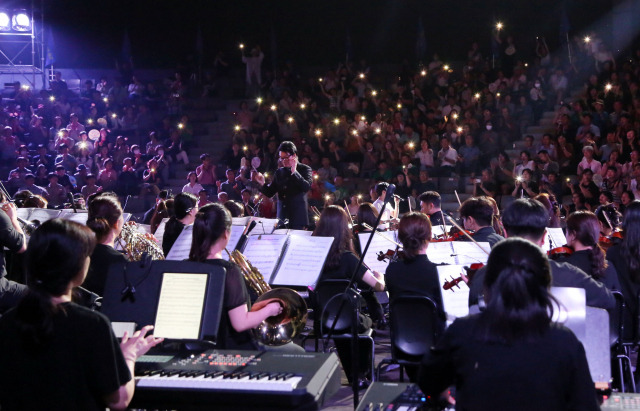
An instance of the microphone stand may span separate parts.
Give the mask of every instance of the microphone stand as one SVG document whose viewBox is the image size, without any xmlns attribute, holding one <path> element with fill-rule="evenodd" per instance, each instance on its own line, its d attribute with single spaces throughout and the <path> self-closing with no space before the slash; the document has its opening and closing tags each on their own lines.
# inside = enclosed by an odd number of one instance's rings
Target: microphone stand
<svg viewBox="0 0 640 411">
<path fill-rule="evenodd" d="M 359 386 L 358 382 L 359 368 L 359 349 L 358 338 L 359 334 L 358 330 L 359 320 L 359 304 L 360 294 L 354 287 L 359 270 L 363 265 L 363 261 L 375 233 L 375 228 L 370 234 L 364 249 L 356 267 L 344 292 L 341 302 L 325 340 L 328 341 L 334 333 L 337 322 L 346 304 L 347 299 L 352 307 L 351 332 L 351 382 L 353 395 L 354 409 L 357 408 L 359 401 Z M 390 184 L 386 191 L 385 199 L 374 226 L 378 227 L 388 202 L 394 198 L 395 185 Z M 373 376 L 374 371 L 373 368 L 371 371 Z"/>
</svg>

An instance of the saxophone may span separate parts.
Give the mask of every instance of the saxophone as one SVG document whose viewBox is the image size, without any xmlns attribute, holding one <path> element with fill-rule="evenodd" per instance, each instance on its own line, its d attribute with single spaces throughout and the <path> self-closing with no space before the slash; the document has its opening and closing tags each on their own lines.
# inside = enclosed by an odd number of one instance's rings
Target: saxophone
<svg viewBox="0 0 640 411">
<path fill-rule="evenodd" d="M 272 302 L 277 302 L 284 308 L 281 314 L 268 318 L 253 331 L 257 339 L 266 345 L 275 346 L 283 345 L 292 341 L 292 339 L 303 331 L 307 320 L 307 306 L 303 298 L 294 290 L 287 288 L 280 288 L 272 289 L 266 282 L 263 275 L 252 265 L 240 251 L 234 250 L 230 253 L 226 250 L 229 255 L 229 260 L 238 265 L 248 286 L 257 294 L 258 298 L 252 306 L 251 311 L 257 311 Z"/>
</svg>

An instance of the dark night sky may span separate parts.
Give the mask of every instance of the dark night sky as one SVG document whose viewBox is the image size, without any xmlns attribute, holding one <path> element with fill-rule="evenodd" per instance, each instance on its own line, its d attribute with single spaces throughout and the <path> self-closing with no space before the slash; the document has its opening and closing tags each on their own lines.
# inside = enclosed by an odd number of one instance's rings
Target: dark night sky
<svg viewBox="0 0 640 411">
<path fill-rule="evenodd" d="M 328 0 L 317 2 L 281 0 L 266 1 L 144 0 L 105 0 L 100 2 L 72 0 L 50 0 L 45 3 L 45 23 L 53 25 L 58 67 L 113 67 L 114 60 L 120 54 L 124 30 L 128 29 L 135 65 L 139 67 L 172 67 L 195 51 L 197 27 L 202 26 L 206 62 L 211 62 L 217 51 L 222 50 L 237 56 L 237 44 L 242 41 L 249 45 L 261 44 L 270 63 L 270 30 L 274 27 L 277 40 L 277 55 L 280 63 L 290 58 L 296 65 L 317 64 L 332 65 L 345 57 L 346 32 L 350 31 L 355 56 L 367 58 L 371 62 L 399 62 L 405 57 L 414 60 L 418 15 L 423 17 L 429 53 L 436 51 L 446 60 L 461 60 L 472 41 L 477 40 L 487 55 L 490 47 L 490 29 L 497 18 L 505 22 L 507 32 L 513 33 L 521 50 L 532 50 L 536 35 L 545 35 L 552 49 L 558 41 L 560 1 L 540 0 L 463 0 L 396 0 L 342 1 Z M 610 0 L 567 0 L 572 34 L 599 20 L 611 7 Z"/>
</svg>

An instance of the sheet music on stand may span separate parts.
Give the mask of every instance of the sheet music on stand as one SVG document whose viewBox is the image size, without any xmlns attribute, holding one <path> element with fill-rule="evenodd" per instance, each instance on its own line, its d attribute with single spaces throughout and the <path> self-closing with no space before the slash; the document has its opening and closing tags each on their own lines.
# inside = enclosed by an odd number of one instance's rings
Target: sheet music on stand
<svg viewBox="0 0 640 411">
<path fill-rule="evenodd" d="M 167 260 L 179 260 L 177 261 L 188 260 L 192 242 L 193 225 L 188 225 L 183 228 L 181 233 L 176 240 L 166 257 Z"/>
<path fill-rule="evenodd" d="M 465 282 L 461 281 L 455 286 L 448 290 L 443 289 L 444 283 L 453 279 L 460 277 L 461 273 L 466 273 L 462 265 L 439 265 L 437 268 L 444 310 L 447 316 L 447 327 L 457 318 L 463 317 L 469 314 L 469 309 L 468 302 L 470 289 Z"/>
<path fill-rule="evenodd" d="M 57 218 L 61 215 L 61 210 L 55 210 L 39 208 L 29 208 L 27 209 L 17 209 L 20 210 L 28 210 L 28 217 L 22 217 L 19 212 L 20 217 L 26 219 L 24 220 L 33 221 L 38 220 L 41 224 L 51 219 Z"/>
<path fill-rule="evenodd" d="M 446 241 L 444 242 L 431 242 L 427 249 L 427 255 L 429 260 L 437 264 L 449 264 L 470 265 L 476 263 L 481 263 L 486 264 L 489 255 L 483 251 L 483 249 L 490 253 L 490 245 L 486 242 L 481 242 L 477 243 L 462 241 Z"/>
<path fill-rule="evenodd" d="M 137 224 L 137 231 L 142 234 L 150 234 L 151 232 L 151 230 L 150 225 L 144 224 Z"/>
<path fill-rule="evenodd" d="M 170 218 L 164 218 L 160 223 L 154 234 L 155 237 L 158 241 L 159 246 L 162 248 L 163 238 L 166 224 L 169 219 Z"/>
<path fill-rule="evenodd" d="M 67 220 L 76 222 L 81 224 L 86 225 L 88 218 L 88 212 L 84 211 L 86 212 L 71 213 L 63 212 L 60 216 L 60 218 Z"/>
<path fill-rule="evenodd" d="M 435 238 L 438 236 L 442 236 L 444 234 L 443 225 L 433 225 L 432 228 L 432 237 Z M 451 225 L 444 225 L 444 229 L 445 229 L 447 233 L 449 233 L 452 227 Z"/>
<path fill-rule="evenodd" d="M 255 218 L 254 220 L 258 223 L 256 226 L 248 236 L 260 235 L 269 234 L 267 235 L 273 234 L 277 225 L 279 221 L 278 219 Z"/>
<path fill-rule="evenodd" d="M 298 286 L 302 287 L 315 286 L 324 266 L 329 251 L 334 240 L 334 237 L 317 237 L 295 234 L 291 234 L 285 247 L 283 256 L 275 272 L 270 279 L 269 283 L 274 285 L 289 286 Z"/>
<path fill-rule="evenodd" d="M 554 248 L 560 247 L 566 245 L 567 243 L 566 237 L 564 232 L 562 228 L 547 228 L 547 235 L 544 236 L 544 242 L 542 248 L 544 251 L 548 251 Z"/>
<path fill-rule="evenodd" d="M 246 226 L 251 218 L 252 217 L 233 217 L 232 220 L 232 225 Z"/>
<path fill-rule="evenodd" d="M 234 250 L 246 226 L 236 225 L 232 225 L 230 231 L 230 238 L 226 249 L 230 252 Z M 226 252 L 222 252 L 222 259 L 229 261 L 229 256 Z"/>
<path fill-rule="evenodd" d="M 378 261 L 377 257 L 377 253 L 380 252 L 386 253 L 387 250 L 396 248 L 394 235 L 389 232 L 379 232 L 373 236 L 373 237 L 366 255 L 363 261 L 369 267 L 373 270 L 384 274 L 389 263 L 389 259 L 381 261 Z M 358 233 L 358 235 L 360 246 L 360 253 L 362 253 L 371 233 L 372 232 L 367 232 L 363 233 Z M 390 242 L 387 238 L 394 240 Z"/>
<path fill-rule="evenodd" d="M 264 277 L 267 282 L 273 274 L 276 268 L 285 244 L 288 240 L 288 236 L 278 235 L 250 235 L 243 250 L 243 254 L 249 261 Z M 252 231 L 256 231 L 257 228 Z"/>
<path fill-rule="evenodd" d="M 280 235 L 289 235 L 306 236 L 310 236 L 314 233 L 311 231 L 304 230 L 286 229 L 277 229 L 275 230 L 274 230 L 273 234 Z"/>
</svg>

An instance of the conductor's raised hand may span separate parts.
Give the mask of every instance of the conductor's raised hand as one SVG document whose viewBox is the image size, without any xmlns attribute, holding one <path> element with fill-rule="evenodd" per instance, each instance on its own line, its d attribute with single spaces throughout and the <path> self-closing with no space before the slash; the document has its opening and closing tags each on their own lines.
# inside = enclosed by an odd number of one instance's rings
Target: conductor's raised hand
<svg viewBox="0 0 640 411">
<path fill-rule="evenodd" d="M 263 174 L 259 172 L 251 171 L 252 180 L 256 182 L 261 186 L 263 186 L 265 183 L 265 178 Z"/>
<path fill-rule="evenodd" d="M 157 338 L 152 335 L 147 335 L 154 327 L 151 325 L 147 325 L 140 330 L 135 332 L 130 338 L 127 332 L 125 332 L 122 338 L 120 345 L 125 360 L 130 361 L 136 361 L 136 359 L 148 352 L 153 347 L 165 340 L 162 338 Z"/>
</svg>

